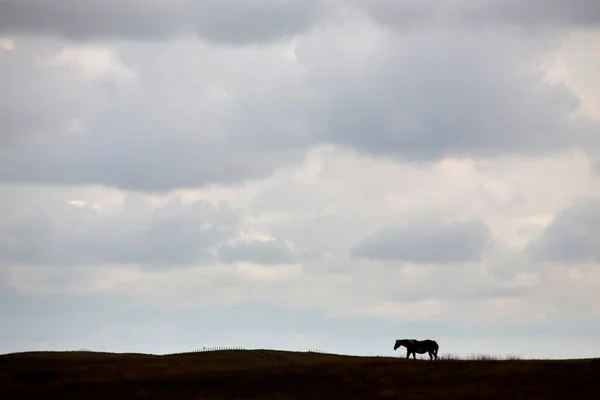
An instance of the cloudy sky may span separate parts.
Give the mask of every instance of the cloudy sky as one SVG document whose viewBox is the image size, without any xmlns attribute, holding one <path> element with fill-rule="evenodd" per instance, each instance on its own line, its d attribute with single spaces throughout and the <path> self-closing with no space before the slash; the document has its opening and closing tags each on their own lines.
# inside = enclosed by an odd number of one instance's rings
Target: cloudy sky
<svg viewBox="0 0 600 400">
<path fill-rule="evenodd" d="M 596 0 L 397 0 L 80 0 L 0 0 L 0 352 L 73 349 L 162 353 L 186 351 L 208 346 L 234 346 L 391 355 L 395 338 L 433 338 L 441 344 L 440 353 L 516 354 L 525 357 L 592 357 L 588 349 L 600 348 L 600 3 Z"/>
</svg>

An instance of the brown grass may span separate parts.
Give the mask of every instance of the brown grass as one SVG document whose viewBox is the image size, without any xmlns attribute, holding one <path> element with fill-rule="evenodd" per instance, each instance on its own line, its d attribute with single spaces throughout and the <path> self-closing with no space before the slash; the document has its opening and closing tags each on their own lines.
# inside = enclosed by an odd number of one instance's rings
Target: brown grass
<svg viewBox="0 0 600 400">
<path fill-rule="evenodd" d="M 586 398 L 598 392 L 596 381 L 600 375 L 600 365 L 586 360 L 520 360 L 516 357 L 495 358 L 490 356 L 473 356 L 462 359 L 449 355 L 435 361 L 385 357 L 364 357 L 267 350 L 239 350 L 157 356 L 141 354 L 122 354 L 83 352 L 37 352 L 14 354 L 0 356 L 0 371 L 6 372 L 9 381 L 0 388 L 0 399 L 155 399 L 444 399 L 569 399 Z M 61 375 L 57 385 L 38 386 L 16 385 L 12 384 L 12 376 L 20 372 L 53 369 Z"/>
</svg>

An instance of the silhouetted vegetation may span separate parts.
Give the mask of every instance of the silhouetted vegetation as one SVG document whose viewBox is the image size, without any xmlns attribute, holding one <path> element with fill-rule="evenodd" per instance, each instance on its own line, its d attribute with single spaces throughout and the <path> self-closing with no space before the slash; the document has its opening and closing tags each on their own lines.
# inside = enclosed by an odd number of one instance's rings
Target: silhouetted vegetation
<svg viewBox="0 0 600 400">
<path fill-rule="evenodd" d="M 586 360 L 521 360 L 515 357 L 500 358 L 482 355 L 476 355 L 461 359 L 452 355 L 441 355 L 434 363 L 422 357 L 416 360 L 399 357 L 364 357 L 306 352 L 296 352 L 269 350 L 223 350 L 185 353 L 174 355 L 123 354 L 89 352 L 34 352 L 0 355 L 0 371 L 5 371 L 8 378 L 0 391 L 0 399 L 42 398 L 47 399 L 127 399 L 131 398 L 154 399 L 453 399 L 481 398 L 490 399 L 563 399 L 586 398 L 595 391 L 599 368 L 597 363 Z"/>
</svg>

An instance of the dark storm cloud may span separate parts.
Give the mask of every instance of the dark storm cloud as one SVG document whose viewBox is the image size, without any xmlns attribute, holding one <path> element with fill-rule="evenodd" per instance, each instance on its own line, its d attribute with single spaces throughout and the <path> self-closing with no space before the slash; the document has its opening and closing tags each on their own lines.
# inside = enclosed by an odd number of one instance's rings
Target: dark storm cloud
<svg viewBox="0 0 600 400">
<path fill-rule="evenodd" d="M 580 103 L 565 87 L 546 85 L 541 74 L 533 72 L 540 52 L 550 44 L 543 35 L 523 37 L 513 32 L 492 29 L 478 32 L 435 30 L 402 37 L 382 33 L 366 54 L 362 47 L 374 31 L 369 31 L 355 43 L 345 25 L 312 32 L 297 40 L 294 62 L 283 60 L 278 50 L 259 48 L 223 51 L 189 42 L 118 45 L 124 69 L 130 66 L 137 76 L 135 82 L 118 83 L 106 75 L 90 78 L 71 65 L 42 68 L 34 64 L 39 57 L 56 55 L 45 44 L 33 40 L 17 42 L 14 50 L 0 54 L 0 86 L 8 89 L 0 94 L 0 144 L 0 181 L 80 185 L 91 184 L 153 192 L 218 184 L 234 184 L 250 179 L 264 178 L 282 166 L 299 162 L 308 148 L 326 142 L 358 150 L 369 155 L 407 160 L 436 161 L 447 155 L 475 157 L 554 154 L 578 145 L 587 149 L 598 140 L 598 125 L 586 120 L 573 120 L 570 116 Z M 224 88 L 226 100 L 214 101 L 205 94 L 210 85 Z M 72 119 L 80 119 L 87 129 L 83 135 L 68 135 Z M 88 65 L 103 65 L 92 57 Z"/>
<path fill-rule="evenodd" d="M 421 263 L 437 263 L 441 264 L 474 262 L 480 260 L 490 238 L 489 230 L 486 224 L 480 220 L 460 221 L 447 223 L 426 219 L 412 221 L 401 226 L 383 228 L 367 236 L 351 250 L 352 257 L 388 261 L 399 261 Z"/>
<path fill-rule="evenodd" d="M 149 210 L 145 200 L 137 196 L 131 196 L 126 199 L 123 211 L 115 215 L 101 215 L 90 209 L 67 204 L 56 204 L 54 213 L 35 211 L 13 223 L 5 230 L 5 239 L 0 248 L 5 262 L 21 264 L 63 266 L 74 265 L 117 264 L 135 263 L 139 264 L 172 267 L 201 264 L 211 260 L 210 248 L 227 239 L 233 234 L 238 218 L 234 211 L 225 207 L 216 207 L 201 201 L 185 205 L 176 199 L 155 210 Z"/>
<path fill-rule="evenodd" d="M 527 26 L 548 26 L 552 25 L 563 26 L 598 26 L 600 22 L 600 3 L 594 0 L 576 0 L 572 1 L 552 0 L 495 0 L 483 2 L 475 0 L 459 0 L 455 2 L 462 5 L 463 10 L 459 11 L 461 20 L 483 24 L 490 23 L 513 24 Z"/>
<path fill-rule="evenodd" d="M 572 263 L 600 262 L 600 199 L 582 199 L 560 212 L 528 250 L 536 258 L 549 261 Z"/>
<path fill-rule="evenodd" d="M 129 39 L 156 40 L 169 38 L 177 35 L 194 33 L 209 41 L 232 44 L 244 44 L 265 42 L 285 36 L 300 33 L 312 25 L 319 16 L 319 2 L 314 0 L 288 1 L 269 0 L 263 1 L 231 0 L 157 0 L 149 1 L 127 0 L 116 1 L 104 0 L 52 0 L 44 1 L 22 0 L 2 0 L 0 4 L 0 34 L 8 35 L 26 33 L 45 35 L 56 35 L 77 40 L 112 39 L 116 38 Z"/>
<path fill-rule="evenodd" d="M 232 100 L 223 105 L 208 98 L 205 84 L 198 84 L 199 69 L 220 68 L 219 60 L 232 61 L 225 56 L 211 62 L 204 60 L 210 51 L 200 45 L 198 54 L 183 46 L 151 45 L 147 47 L 126 46 L 125 52 L 138 67 L 139 81 L 121 84 L 108 74 L 91 77 L 71 66 L 41 67 L 39 58 L 56 56 L 57 42 L 20 41 L 15 50 L 2 54 L 0 61 L 0 85 L 8 90 L 0 92 L 0 118 L 3 122 L 0 138 L 0 180 L 14 182 L 85 184 L 94 182 L 112 187 L 160 192 L 175 188 L 204 186 L 213 183 L 227 184 L 268 175 L 278 166 L 299 161 L 305 147 L 311 142 L 310 133 L 294 138 L 293 129 L 309 132 L 303 125 L 302 114 L 297 114 L 290 102 L 268 102 L 259 108 L 252 101 Z M 84 134 L 69 134 L 73 119 L 82 119 L 86 129 Z M 90 57 L 94 63 L 96 54 L 75 55 L 83 58 Z M 235 95 L 244 96 L 243 88 Z"/>
<path fill-rule="evenodd" d="M 300 160 L 300 154 L 292 149 L 273 154 L 267 149 L 244 148 L 244 152 L 231 153 L 233 145 L 224 143 L 205 146 L 195 137 L 173 137 L 166 131 L 154 134 L 138 130 L 131 131 L 124 127 L 118 130 L 108 131 L 106 135 L 99 135 L 76 137 L 59 137 L 53 140 L 49 139 L 17 147 L 0 149 L 0 181 L 13 182 L 50 183 L 80 185 L 99 183 L 110 187 L 151 192 L 165 192 L 172 189 L 205 186 L 213 183 L 232 184 L 246 179 L 262 177 L 271 173 L 275 166 Z M 144 138 L 144 133 L 151 134 Z"/>
<path fill-rule="evenodd" d="M 53 0 L 45 1 L 23 0 L 2 0 L 0 4 L 0 34 L 11 35 L 25 33 L 45 35 L 59 35 L 70 39 L 81 40 L 118 38 L 152 40 L 169 38 L 181 34 L 195 33 L 207 40 L 218 43 L 245 44 L 264 42 L 288 35 L 301 33 L 330 12 L 337 3 L 324 0 L 171 0 L 148 1 L 126 0 L 119 1 L 99 0 Z M 526 26 L 596 26 L 600 21 L 600 4 L 594 0 L 574 0 L 570 1 L 554 0 L 458 0 L 441 2 L 417 0 L 401 1 L 379 0 L 355 0 L 353 5 L 365 10 L 381 23 L 401 29 L 416 28 L 432 23 L 445 22 L 460 25 L 508 24 Z"/>
<path fill-rule="evenodd" d="M 268 265 L 271 264 L 281 264 L 292 263 L 295 261 L 295 257 L 291 250 L 283 240 L 278 239 L 270 241 L 261 241 L 239 242 L 222 246 L 219 250 L 219 257 L 222 261 L 229 262 L 251 262 Z"/>
<path fill-rule="evenodd" d="M 190 15 L 188 23 L 193 31 L 212 42 L 233 44 L 242 43 L 265 42 L 274 38 L 301 33 L 310 27 L 321 15 L 323 2 L 318 0 L 300 0 L 282 1 L 278 0 L 256 1 L 241 1 L 206 0 L 204 1 L 189 1 L 185 10 Z"/>
<path fill-rule="evenodd" d="M 402 31 L 438 23 L 462 26 L 483 26 L 492 24 L 528 27 L 571 27 L 575 26 L 592 27 L 600 25 L 600 2 L 593 0 L 575 0 L 571 1 L 553 0 L 453 0 L 446 1 L 422 0 L 397 1 L 390 0 L 355 0 L 354 4 L 370 13 L 380 23 L 393 27 Z"/>
<path fill-rule="evenodd" d="M 406 160 L 435 160 L 448 155 L 475 157 L 499 157 L 511 154 L 528 155 L 557 154 L 574 145 L 586 145 L 598 142 L 598 125 L 586 119 L 572 119 L 569 115 L 579 107 L 579 100 L 564 87 L 546 85 L 542 73 L 534 72 L 533 61 L 544 41 L 528 40 L 515 35 L 489 31 L 476 34 L 469 32 L 430 31 L 390 41 L 389 46 L 379 46 L 369 54 L 368 69 L 360 75 L 343 81 L 335 76 L 314 76 L 315 88 L 325 104 L 317 111 L 327 129 L 324 135 L 326 139 L 339 145 L 355 148 L 370 155 L 395 157 Z"/>
</svg>

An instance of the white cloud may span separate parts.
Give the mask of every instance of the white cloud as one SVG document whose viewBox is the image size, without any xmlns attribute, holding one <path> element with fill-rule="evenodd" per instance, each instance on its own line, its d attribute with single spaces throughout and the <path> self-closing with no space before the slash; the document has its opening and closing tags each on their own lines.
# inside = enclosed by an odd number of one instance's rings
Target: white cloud
<svg viewBox="0 0 600 400">
<path fill-rule="evenodd" d="M 124 65 L 115 49 L 107 46 L 77 45 L 65 47 L 56 54 L 38 59 L 36 65 L 43 67 L 60 67 L 64 66 L 73 68 L 87 77 L 96 78 L 109 77 L 123 83 L 130 82 L 136 80 L 137 76 L 133 69 Z"/>
<path fill-rule="evenodd" d="M 579 109 L 573 114 L 577 116 L 582 115 L 600 121 L 600 78 L 597 72 L 600 68 L 600 30 L 576 30 L 569 33 L 565 38 L 560 48 L 549 53 L 548 58 L 543 65 L 547 75 L 547 81 L 552 84 L 564 84 L 577 95 L 581 103 Z"/>
<path fill-rule="evenodd" d="M 4 38 L 0 37 L 0 53 L 4 51 L 10 51 L 14 49 L 14 43 L 12 39 L 8 38 Z"/>
<path fill-rule="evenodd" d="M 297 280 L 302 274 L 302 265 L 264 266 L 251 263 L 239 263 L 237 266 L 237 270 L 242 276 L 250 281 L 265 281 L 282 282 L 292 280 Z"/>
</svg>

